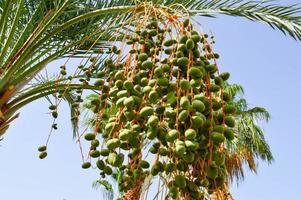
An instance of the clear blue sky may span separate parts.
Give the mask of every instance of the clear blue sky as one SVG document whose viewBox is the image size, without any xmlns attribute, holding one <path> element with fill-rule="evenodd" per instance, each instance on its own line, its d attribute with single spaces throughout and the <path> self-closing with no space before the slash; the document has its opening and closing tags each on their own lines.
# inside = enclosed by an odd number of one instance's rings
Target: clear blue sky
<svg viewBox="0 0 301 200">
<path fill-rule="evenodd" d="M 300 91 L 301 87 L 301 42 L 297 42 L 290 38 L 261 24 L 247 21 L 242 19 L 222 16 L 218 19 L 210 19 L 198 18 L 199 22 L 212 31 L 216 39 L 215 50 L 222 56 L 218 63 L 222 71 L 230 71 L 232 75 L 231 82 L 243 84 L 245 91 L 245 95 L 251 105 L 263 106 L 269 110 L 272 116 L 271 121 L 263 126 L 276 160 L 271 166 L 261 163 L 257 175 L 248 173 L 244 182 L 237 187 L 233 186 L 232 191 L 236 200 L 272 200 L 295 199 L 299 198 L 299 189 L 301 177 L 300 167 L 301 163 L 299 156 L 301 152 L 300 144 L 301 138 L 301 109 L 299 105 L 301 101 Z M 47 159 L 42 161 L 38 159 L 37 147 L 45 142 L 51 122 L 51 117 L 47 115 L 48 107 L 46 100 L 41 100 L 22 109 L 20 118 L 13 123 L 0 147 L 0 199 L 7 200 L 60 200 L 64 199 L 71 200 L 93 200 L 102 199 L 101 191 L 93 190 L 90 183 L 98 177 L 97 170 L 81 170 L 81 158 L 77 144 L 72 139 L 71 127 L 69 121 L 69 112 L 65 104 L 61 109 L 59 120 L 59 130 L 52 136 Z M 61 65 L 59 61 L 49 65 L 52 69 Z M 285 3 L 300 3 L 300 0 L 286 0 Z"/>
</svg>

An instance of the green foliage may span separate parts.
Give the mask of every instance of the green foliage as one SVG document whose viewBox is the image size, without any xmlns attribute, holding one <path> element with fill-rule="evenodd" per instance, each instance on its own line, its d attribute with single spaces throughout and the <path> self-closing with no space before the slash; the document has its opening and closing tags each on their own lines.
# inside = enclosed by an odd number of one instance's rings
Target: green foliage
<svg viewBox="0 0 301 200">
<path fill-rule="evenodd" d="M 227 158 L 229 177 L 233 182 L 235 178 L 238 181 L 244 178 L 244 170 L 245 166 L 244 164 L 245 162 L 250 170 L 256 173 L 257 169 L 257 165 L 258 161 L 263 161 L 271 163 L 274 159 L 270 148 L 266 140 L 264 131 L 261 126 L 261 121 L 268 122 L 270 118 L 270 114 L 265 108 L 259 107 L 249 107 L 247 100 L 242 97 L 244 92 L 242 86 L 235 84 L 228 84 L 225 90 L 235 97 L 232 103 L 236 108 L 236 114 L 237 122 L 234 130 L 235 138 L 232 142 L 227 144 L 228 152 Z M 230 133 L 227 131 L 225 135 L 228 138 Z"/>
<path fill-rule="evenodd" d="M 114 26 L 105 23 L 116 17 L 116 12 L 123 11 L 122 7 L 115 8 L 113 3 L 109 3 L 90 1 L 81 2 L 73 0 L 59 1 L 60 0 L 50 1 L 15 0 L 17 1 L 6 0 L 1 2 L 0 7 L 3 12 L 0 13 L 0 106 L 2 117 L 0 124 L 1 136 L 5 132 L 9 123 L 17 117 L 16 113 L 20 108 L 37 99 L 58 93 L 68 93 L 65 97 L 61 96 L 72 104 L 74 103 L 70 91 L 80 89 L 98 89 L 88 84 L 84 86 L 75 82 L 71 83 L 71 80 L 76 81 L 86 75 L 83 71 L 73 74 L 70 79 L 66 77 L 68 72 L 65 66 L 61 66 L 60 75 L 53 80 L 43 80 L 43 82 L 35 82 L 38 73 L 45 68 L 46 65 L 52 61 L 67 56 L 80 56 L 84 57 L 93 53 L 93 49 L 103 50 L 109 46 L 95 40 L 100 38 L 106 41 L 114 40 L 119 36 L 112 34 Z M 99 23 L 104 19 L 102 28 L 106 27 L 103 31 L 99 27 Z M 57 111 L 53 110 L 53 116 L 57 117 Z M 96 13 L 89 13 L 93 9 L 97 9 Z M 74 114 L 73 107 L 70 114 Z M 123 19 L 119 18 L 116 22 Z"/>
</svg>

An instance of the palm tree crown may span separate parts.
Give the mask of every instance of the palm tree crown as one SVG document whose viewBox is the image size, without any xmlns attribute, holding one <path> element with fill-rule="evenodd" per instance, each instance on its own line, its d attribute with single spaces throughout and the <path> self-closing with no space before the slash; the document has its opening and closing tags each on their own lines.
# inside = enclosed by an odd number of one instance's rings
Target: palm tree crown
<svg viewBox="0 0 301 200">
<path fill-rule="evenodd" d="M 186 1 L 174 0 L 130 1 L 98 1 L 92 0 L 83 2 L 76 0 L 35 1 L 29 0 L 17 0 L 13 1 L 5 0 L 0 3 L 0 136 L 4 134 L 12 121 L 18 117 L 17 113 L 20 108 L 37 99 L 54 95 L 55 103 L 50 106 L 53 118 L 57 117 L 57 107 L 62 99 L 70 102 L 72 120 L 79 142 L 81 137 L 76 130 L 78 121 L 79 110 L 82 100 L 83 90 L 87 89 L 96 91 L 100 90 L 98 81 L 91 85 L 91 81 L 99 77 L 103 69 L 103 63 L 106 56 L 113 52 L 110 41 L 121 41 L 128 37 L 127 33 L 132 31 L 133 22 L 127 20 L 131 17 L 143 12 L 145 7 L 149 6 L 175 17 L 184 17 L 199 16 L 214 17 L 221 14 L 242 17 L 253 21 L 257 21 L 279 30 L 297 40 L 301 40 L 301 9 L 298 5 L 288 6 L 280 6 L 269 0 L 265 1 L 223 0 L 214 1 L 204 0 L 190 0 Z M 256 159 L 272 162 L 273 157 L 262 130 L 255 120 L 260 119 L 268 120 L 270 116 L 264 108 L 257 107 L 249 108 L 245 99 L 237 98 L 232 102 L 238 112 L 235 116 L 238 123 L 235 127 L 235 138 L 233 142 L 226 143 L 226 165 L 230 181 L 234 178 L 241 179 L 244 175 L 243 164 L 247 163 L 249 168 L 256 173 Z M 52 61 L 64 57 L 83 57 L 82 65 L 77 66 L 75 72 L 71 74 L 67 73 L 66 65 L 61 66 L 59 75 L 52 79 L 48 78 L 38 80 L 41 71 Z M 227 85 L 226 89 L 233 96 L 243 92 L 242 88 L 237 85 Z M 139 194 L 144 179 L 140 179 L 137 190 Z M 43 151 L 41 158 L 46 155 Z"/>
</svg>

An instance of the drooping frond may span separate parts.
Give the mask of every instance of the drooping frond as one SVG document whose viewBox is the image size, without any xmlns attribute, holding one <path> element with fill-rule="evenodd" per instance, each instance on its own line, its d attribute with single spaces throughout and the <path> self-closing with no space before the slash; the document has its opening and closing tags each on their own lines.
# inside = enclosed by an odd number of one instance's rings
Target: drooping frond
<svg viewBox="0 0 301 200">
<path fill-rule="evenodd" d="M 238 182 L 244 178 L 245 174 L 244 169 L 246 165 L 251 171 L 256 173 L 257 169 L 258 161 L 261 160 L 271 163 L 273 160 L 273 156 L 270 148 L 266 140 L 265 135 L 260 123 L 262 120 L 267 122 L 270 118 L 270 114 L 265 108 L 259 107 L 249 107 L 247 100 L 243 98 L 242 94 L 239 96 L 237 92 L 233 92 L 235 99 L 234 97 L 233 105 L 235 105 L 237 111 L 236 114 L 237 122 L 235 128 L 236 135 L 236 139 L 232 142 L 227 144 L 227 154 L 226 163 L 230 181 L 233 182 L 235 179 Z M 239 85 L 232 85 L 230 84 L 226 86 L 225 90 L 229 92 L 235 88 L 241 88 L 237 91 L 243 91 L 243 88 Z"/>
<path fill-rule="evenodd" d="M 256 124 L 255 119 L 254 119 L 248 115 L 242 115 L 242 117 L 237 126 L 238 136 L 239 143 L 243 144 L 246 147 L 256 156 L 261 158 L 263 160 L 270 162 L 273 160 L 273 157 L 269 146 L 266 141 L 263 130 Z"/>
<path fill-rule="evenodd" d="M 243 164 L 242 159 L 240 154 L 236 153 L 234 153 L 228 152 L 225 160 L 225 165 L 226 165 L 229 176 L 230 177 L 228 177 L 231 182 L 235 181 L 234 180 L 234 179 L 238 181 L 237 182 L 243 179 L 244 179 L 245 175 L 243 167 Z"/>
<path fill-rule="evenodd" d="M 264 108 L 260 107 L 254 107 L 250 109 L 245 111 L 245 114 L 247 114 L 251 116 L 252 118 L 262 120 L 268 121 L 270 119 L 270 115 L 268 111 Z"/>
<path fill-rule="evenodd" d="M 19 4 L 13 1 L 4 1 L 2 10 L 11 9 L 11 12 L 3 12 L 0 18 L 0 76 L 1 80 L 0 87 L 0 91 L 11 85 L 18 85 L 16 88 L 27 83 L 29 78 L 34 76 L 50 62 L 72 52 L 76 49 L 82 49 L 86 53 L 90 53 L 85 45 L 91 41 L 96 41 L 96 45 L 88 44 L 89 47 L 99 50 L 108 46 L 106 42 L 111 40 L 114 35 L 112 32 L 118 32 L 113 28 L 123 17 L 115 19 L 118 11 L 122 11 L 122 8 L 110 7 L 114 4 L 105 4 L 103 5 L 97 4 L 98 15 L 94 17 L 87 16 L 83 18 L 80 17 L 92 10 L 84 3 L 80 4 L 75 0 L 61 1 L 47 1 L 46 6 L 44 1 L 38 1 L 33 4 L 28 0 L 19 0 Z M 114 24 L 108 23 L 114 20 Z"/>
<path fill-rule="evenodd" d="M 244 94 L 244 90 L 242 86 L 238 84 L 226 84 L 225 88 L 224 90 L 232 96 L 239 96 Z"/>
<path fill-rule="evenodd" d="M 234 0 L 219 0 L 215 1 L 207 0 L 190 0 L 188 1 L 182 2 L 183 4 L 192 15 L 208 16 L 213 17 L 219 14 L 223 14 L 236 17 L 243 17 L 249 20 L 261 22 L 269 26 L 274 29 L 277 29 L 283 32 L 284 34 L 289 35 L 295 39 L 301 40 L 301 7 L 297 5 L 285 6 L 274 3 L 278 2 L 274 0 L 256 1 Z M 171 2 L 171 0 L 166 2 Z"/>
<path fill-rule="evenodd" d="M 103 199 L 106 200 L 113 200 L 114 198 L 113 187 L 111 183 L 108 182 L 110 181 L 104 180 L 99 180 L 101 179 L 97 180 L 92 183 L 92 187 L 96 189 L 97 189 L 101 188 L 102 190 Z"/>
</svg>

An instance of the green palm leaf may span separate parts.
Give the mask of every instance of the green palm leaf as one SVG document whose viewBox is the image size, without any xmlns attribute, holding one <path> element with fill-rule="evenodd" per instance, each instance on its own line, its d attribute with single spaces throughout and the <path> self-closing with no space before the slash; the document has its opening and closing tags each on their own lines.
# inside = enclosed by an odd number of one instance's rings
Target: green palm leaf
<svg viewBox="0 0 301 200">
<path fill-rule="evenodd" d="M 296 39 L 301 40 L 301 7 L 297 5 L 284 6 L 276 4 L 278 2 L 274 0 L 256 1 L 234 0 L 190 0 L 186 1 L 180 0 L 150 0 L 146 2 L 148 2 L 158 6 L 164 7 L 171 12 L 177 13 L 179 11 L 184 14 L 204 16 L 210 17 L 214 17 L 219 14 L 227 15 L 237 17 L 241 17 L 245 18 L 249 20 L 256 21 L 263 23 L 269 26 L 274 29 L 277 29 L 281 31 L 285 34 L 287 34 Z M 124 11 L 127 10 L 132 9 L 136 1 L 114 1 L 114 5 L 107 5 L 110 6 L 124 6 Z M 91 16 L 98 15 L 99 10 L 96 9 L 91 13 L 84 15 L 78 18 L 83 18 L 87 17 L 87 15 Z"/>
<path fill-rule="evenodd" d="M 201 1 L 192 0 L 183 2 L 181 1 L 177 1 L 167 0 L 165 4 L 179 3 L 183 5 L 191 15 L 196 15 L 212 17 L 216 16 L 218 14 L 222 14 L 237 17 L 243 17 L 249 20 L 256 21 L 263 23 L 269 26 L 274 29 L 278 29 L 284 33 L 289 35 L 295 39 L 301 40 L 301 7 L 297 5 L 285 6 L 278 5 L 274 4 L 278 1 L 271 0 L 259 1 L 231 0 L 218 0 L 214 1 L 206 0 L 199 0 Z"/>
<path fill-rule="evenodd" d="M 259 107 L 252 107 L 250 108 L 246 100 L 241 96 L 239 97 L 233 90 L 233 88 L 242 88 L 241 86 L 234 84 L 236 85 L 227 85 L 225 90 L 233 92 L 235 99 L 233 103 L 236 107 L 237 111 L 236 116 L 238 122 L 235 127 L 236 139 L 231 143 L 227 143 L 227 167 L 229 174 L 229 178 L 232 182 L 235 178 L 238 181 L 244 178 L 244 168 L 246 163 L 250 170 L 256 173 L 257 169 L 257 164 L 259 160 L 264 161 L 270 164 L 274 159 L 271 150 L 266 140 L 264 131 L 260 125 L 262 121 L 268 122 L 270 118 L 270 114 L 265 108 Z"/>
<path fill-rule="evenodd" d="M 120 8 L 115 8 L 113 3 L 106 3 L 100 1 L 96 4 L 91 4 L 96 1 L 87 1 L 83 2 L 75 0 L 59 0 L 49 1 L 39 0 L 35 1 L 31 0 L 5 0 L 0 2 L 0 95 L 1 99 L 0 102 L 1 118 L 0 123 L 1 131 L 4 132 L 7 128 L 7 123 L 14 114 L 19 109 L 32 101 L 56 93 L 68 86 L 70 90 L 80 87 L 76 82 L 68 84 L 66 78 L 61 76 L 56 81 L 55 85 L 52 79 L 45 83 L 38 83 L 34 86 L 29 85 L 40 72 L 52 61 L 59 58 L 76 54 L 75 50 L 79 49 L 83 49 L 82 58 L 85 53 L 90 53 L 84 45 L 87 42 L 95 40 L 100 37 L 103 42 L 99 42 L 92 48 L 97 49 L 108 48 L 108 43 L 111 39 L 113 34 L 115 24 L 112 25 L 107 23 L 113 20 L 116 16 Z M 77 17 L 86 14 L 96 7 L 98 10 L 98 15 L 93 17 L 87 17 L 78 19 Z M 92 86 L 86 86 L 92 89 L 97 89 Z M 71 98 L 65 99 L 71 101 Z M 120 18 L 122 20 L 124 16 Z"/>
</svg>

